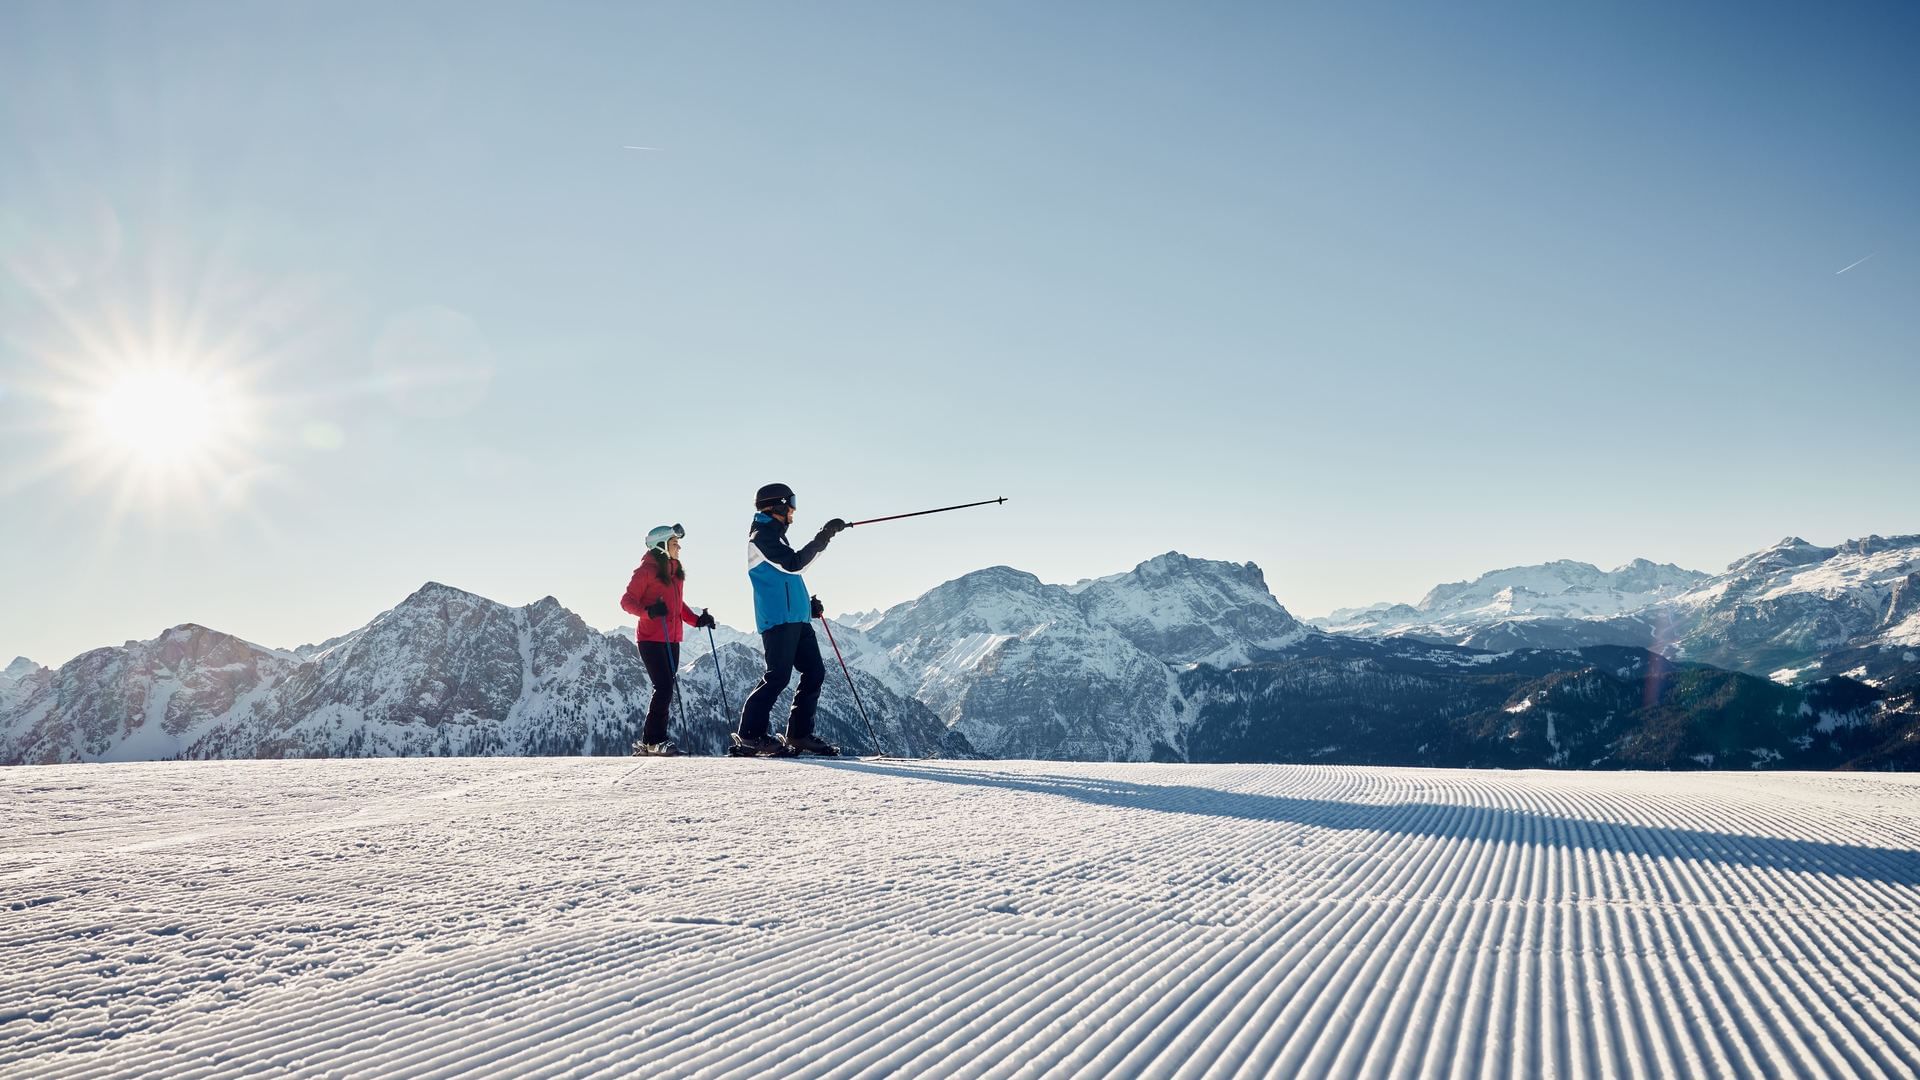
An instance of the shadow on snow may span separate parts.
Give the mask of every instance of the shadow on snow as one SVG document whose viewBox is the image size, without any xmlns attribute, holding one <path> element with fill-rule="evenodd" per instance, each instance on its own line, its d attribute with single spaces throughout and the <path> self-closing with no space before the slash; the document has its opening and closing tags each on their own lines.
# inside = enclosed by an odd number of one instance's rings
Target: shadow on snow
<svg viewBox="0 0 1920 1080">
<path fill-rule="evenodd" d="M 1920 852 L 1822 841 L 1745 835 L 1666 826 L 1602 821 L 1509 808 L 1429 802 L 1364 803 L 1235 792 L 1190 786 L 1142 784 L 1110 779 L 1053 775 L 1018 775 L 962 768 L 917 768 L 910 764 L 808 759 L 824 767 L 937 782 L 986 787 L 1064 797 L 1095 805 L 1270 822 L 1287 822 L 1331 829 L 1529 844 L 1842 877 L 1905 886 L 1920 886 Z"/>
</svg>

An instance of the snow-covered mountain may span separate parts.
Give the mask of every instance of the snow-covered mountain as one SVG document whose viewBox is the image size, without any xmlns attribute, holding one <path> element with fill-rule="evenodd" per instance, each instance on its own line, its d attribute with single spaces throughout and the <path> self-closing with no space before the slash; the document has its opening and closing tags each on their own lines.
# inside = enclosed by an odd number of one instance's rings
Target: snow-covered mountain
<svg viewBox="0 0 1920 1080">
<path fill-rule="evenodd" d="M 1875 535 L 1830 547 L 1820 547 L 1793 536 L 1734 562 L 1727 571 L 1676 596 L 1664 607 L 1681 627 L 1674 652 L 1686 658 L 1757 673 L 1818 667 L 1824 657 L 1836 652 L 1866 649 L 1887 652 L 1889 664 L 1903 663 L 1894 657 L 1920 647 L 1920 535 L 1885 537 Z"/>
<path fill-rule="evenodd" d="M 1914 642 L 1920 594 L 1913 538 L 1871 539 L 1827 550 L 1787 541 L 1702 582 L 1690 572 L 1640 561 L 1607 573 L 1577 562 L 1515 569 L 1435 590 L 1422 605 L 1459 623 L 1467 644 L 1409 635 L 1334 634 L 1296 621 L 1271 595 L 1259 567 L 1166 553 L 1117 575 L 1061 586 L 1004 565 L 974 572 L 834 631 L 883 746 L 894 753 L 1096 760 L 1341 761 L 1383 764 L 1624 767 L 1920 765 L 1920 642 Z M 46 762 L 161 757 L 622 753 L 636 734 L 649 688 L 626 631 L 596 631 L 551 598 L 517 609 L 432 583 L 350 635 L 290 651 L 267 649 L 194 625 L 85 655 L 56 671 L 16 662 L 0 685 L 0 762 Z M 698 635 L 687 647 L 673 735 L 692 751 L 717 752 L 761 668 L 757 637 L 721 628 L 713 648 Z M 822 700 L 822 732 L 854 750 L 874 748 L 844 676 L 831 669 Z M 1783 675 L 1768 664 L 1809 661 Z"/>
<path fill-rule="evenodd" d="M 1584 563 L 1561 562 L 1495 571 L 1471 582 L 1437 586 L 1420 605 L 1386 605 L 1338 611 L 1312 623 L 1330 631 L 1369 637 L 1404 636 L 1480 648 L 1574 648 L 1607 645 L 1647 646 L 1675 657 L 1789 681 L 1845 674 L 1881 685 L 1920 675 L 1920 638 L 1920 535 L 1881 537 L 1876 535 L 1825 548 L 1793 536 L 1734 561 L 1723 573 L 1711 577 L 1640 559 L 1607 575 Z"/>
<path fill-rule="evenodd" d="M 28 693 L 37 682 L 51 676 L 49 670 L 25 657 L 16 657 L 4 670 L 0 670 L 0 713 L 9 708 L 13 702 Z"/>
<path fill-rule="evenodd" d="M 90 651 L 54 672 L 26 671 L 0 701 L 0 763 L 200 758 L 626 753 L 644 713 L 651 686 L 628 635 L 598 632 L 550 597 L 519 609 L 431 582 L 367 626 L 321 645 L 283 653 L 192 624 L 172 628 L 153 640 Z M 716 656 L 689 643 L 673 734 L 690 749 L 718 753 L 746 690 L 761 671 L 757 640 L 731 631 Z M 923 706 L 862 669 L 854 675 L 883 743 L 895 753 L 967 755 L 970 748 Z M 862 751 L 872 746 L 844 678 L 826 683 L 819 725 L 825 735 Z"/>
<path fill-rule="evenodd" d="M 1364 608 L 1338 610 L 1311 623 L 1325 630 L 1367 636 L 1403 635 L 1481 647 L 1578 647 L 1591 644 L 1622 643 L 1629 629 L 1595 639 L 1581 625 L 1594 620 L 1627 620 L 1622 627 L 1633 627 L 1632 615 L 1706 581 L 1708 574 L 1640 558 L 1609 572 L 1588 563 L 1569 560 L 1495 570 L 1471 580 L 1435 586 L 1418 605 L 1382 604 Z"/>
<path fill-rule="evenodd" d="M 0 763 L 50 763 L 87 760 L 151 760 L 176 756 L 228 719 L 250 714 L 297 662 L 292 657 L 198 625 L 186 624 L 168 630 L 152 640 L 90 650 L 54 671 L 43 669 L 27 674 L 0 703 Z"/>
<path fill-rule="evenodd" d="M 1112 627 L 1135 646 L 1167 663 L 1230 666 L 1273 654 L 1301 641 L 1309 632 L 1273 598 L 1260 568 L 1251 562 L 1243 564 L 1194 559 L 1173 551 L 1145 561 L 1126 573 L 1081 582 L 1069 588 L 1086 618 Z"/>
<path fill-rule="evenodd" d="M 947 582 L 917 599 L 890 609 L 864 632 L 910 677 L 915 695 L 983 752 L 998 757 L 1145 759 L 1173 740 L 1177 708 L 1169 666 L 1135 646 L 1119 631 L 1086 615 L 1075 593 L 1014 568 L 993 567 Z"/>
<path fill-rule="evenodd" d="M 1912 718 L 1881 709 L 1879 692 L 1844 679 L 1788 689 L 1753 676 L 1670 662 L 1642 647 L 1477 650 L 1407 638 L 1372 639 L 1328 633 L 1297 623 L 1271 595 L 1258 567 L 1168 554 L 1121 574 L 1062 588 L 1004 566 L 965 575 L 871 620 L 867 631 L 915 681 L 913 691 L 981 750 L 998 756 L 1216 761 L 1330 761 L 1446 765 L 1661 767 L 1770 763 L 1812 768 L 1903 759 L 1899 739 Z M 1658 594 L 1700 575 L 1639 561 L 1608 574 L 1572 563 L 1553 568 L 1592 605 L 1600 592 Z M 1434 608 L 1460 607 L 1513 588 L 1521 574 L 1482 587 L 1435 590 Z"/>
<path fill-rule="evenodd" d="M 1300 624 L 1273 598 L 1257 565 L 1197 559 L 1169 551 L 1126 572 L 1062 587 L 1006 566 L 981 570 L 946 583 L 919 598 L 862 620 L 869 636 L 909 678 L 911 691 L 982 751 L 997 756 L 1133 760 L 1182 757 L 1184 705 L 1177 690 L 1178 672 L 1191 664 L 1232 665 L 1275 655 L 1315 633 Z"/>
</svg>

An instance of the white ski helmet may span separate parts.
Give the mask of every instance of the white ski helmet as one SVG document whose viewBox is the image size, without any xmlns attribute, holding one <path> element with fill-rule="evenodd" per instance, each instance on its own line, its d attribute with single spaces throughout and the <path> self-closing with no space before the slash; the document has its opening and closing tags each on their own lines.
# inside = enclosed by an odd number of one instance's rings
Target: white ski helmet
<svg viewBox="0 0 1920 1080">
<path fill-rule="evenodd" d="M 649 550 L 664 550 L 668 541 L 677 538 L 684 538 L 685 532 L 683 525 L 677 523 L 672 525 L 660 525 L 650 530 L 645 538 Z"/>
</svg>

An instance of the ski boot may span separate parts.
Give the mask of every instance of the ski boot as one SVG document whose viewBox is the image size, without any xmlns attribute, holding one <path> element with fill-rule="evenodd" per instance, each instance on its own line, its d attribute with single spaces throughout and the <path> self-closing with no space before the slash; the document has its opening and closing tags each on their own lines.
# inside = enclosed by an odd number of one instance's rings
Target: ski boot
<svg viewBox="0 0 1920 1080">
<path fill-rule="evenodd" d="M 840 749 L 810 733 L 798 736 L 788 735 L 784 741 L 786 745 L 792 753 L 819 756 L 840 756 Z"/>
<path fill-rule="evenodd" d="M 769 735 L 759 736 L 743 736 L 737 733 L 732 736 L 732 744 L 727 751 L 730 756 L 741 757 L 782 757 L 793 756 L 795 752 L 789 749 L 786 744 Z"/>
<path fill-rule="evenodd" d="M 665 757 L 682 756 L 682 752 L 669 740 L 655 743 L 636 742 L 633 746 L 633 756 L 652 756 Z"/>
</svg>

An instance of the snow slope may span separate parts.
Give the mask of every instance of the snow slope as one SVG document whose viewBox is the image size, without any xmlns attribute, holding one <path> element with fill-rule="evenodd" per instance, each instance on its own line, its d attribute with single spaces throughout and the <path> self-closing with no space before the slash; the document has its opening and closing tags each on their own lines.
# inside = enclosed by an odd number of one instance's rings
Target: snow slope
<svg viewBox="0 0 1920 1080">
<path fill-rule="evenodd" d="M 1471 772 L 1342 767 L 500 759 L 388 759 L 26 767 L 0 771 L 0 1073 L 8 1077 L 365 1076 L 1184 1076 L 1914 1076 L 1920 1053 L 1920 778 L 1874 775 Z"/>
</svg>

